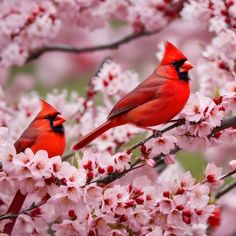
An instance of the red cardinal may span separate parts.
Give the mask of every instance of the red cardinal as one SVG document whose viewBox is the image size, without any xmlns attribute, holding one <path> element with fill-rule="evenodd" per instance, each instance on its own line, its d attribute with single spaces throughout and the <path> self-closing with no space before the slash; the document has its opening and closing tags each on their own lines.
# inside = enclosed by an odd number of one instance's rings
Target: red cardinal
<svg viewBox="0 0 236 236">
<path fill-rule="evenodd" d="M 18 153 L 23 152 L 26 148 L 30 148 L 35 153 L 39 150 L 45 150 L 48 152 L 48 156 L 51 157 L 64 154 L 65 145 L 65 139 L 63 123 L 65 122 L 65 118 L 53 107 L 41 99 L 41 110 L 36 117 L 29 126 L 15 143 L 16 152 Z M 19 213 L 21 209 L 27 195 L 24 195 L 18 190 L 9 208 L 8 209 L 7 213 L 15 214 Z M 4 232 L 10 235 L 14 226 L 16 218 L 9 223 L 4 226 Z"/>
<path fill-rule="evenodd" d="M 132 124 L 143 128 L 151 126 L 155 126 L 169 121 L 181 111 L 185 105 L 190 95 L 190 89 L 188 71 L 193 67 L 187 59 L 175 46 L 168 42 L 165 42 L 165 49 L 164 56 L 161 62 L 150 76 L 142 82 L 133 90 L 127 94 L 114 106 L 109 115 L 106 122 L 101 125 L 93 131 L 80 139 L 73 147 L 74 150 L 79 150 L 91 142 L 106 131 L 114 127 L 126 124 Z"/>
</svg>

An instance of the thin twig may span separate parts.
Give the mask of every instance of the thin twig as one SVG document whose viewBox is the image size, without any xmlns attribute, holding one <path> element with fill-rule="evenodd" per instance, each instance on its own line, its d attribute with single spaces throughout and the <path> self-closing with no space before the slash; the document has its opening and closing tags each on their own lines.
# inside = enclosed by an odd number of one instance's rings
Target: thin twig
<svg viewBox="0 0 236 236">
<path fill-rule="evenodd" d="M 236 187 L 236 180 L 233 181 L 229 184 L 223 187 L 216 193 L 215 198 L 218 199 L 222 197 L 224 195 L 230 191 L 234 188 Z"/>
<path fill-rule="evenodd" d="M 236 173 L 236 169 L 234 170 L 233 170 L 220 177 L 220 180 L 222 180 L 230 176 L 231 176 Z"/>
<path fill-rule="evenodd" d="M 185 120 L 183 119 L 179 119 L 181 120 L 178 120 L 173 124 L 167 127 L 160 131 L 156 131 L 154 130 L 153 134 L 149 136 L 143 140 L 137 143 L 128 149 L 127 152 L 129 153 L 131 152 L 138 147 L 143 145 L 148 141 L 153 138 L 159 137 L 160 136 L 164 133 L 175 128 L 184 124 L 185 122 Z"/>
<path fill-rule="evenodd" d="M 33 203 L 29 208 L 24 209 L 18 213 L 17 214 L 13 214 L 9 213 L 0 215 L 0 221 L 3 220 L 7 219 L 16 218 L 20 215 L 23 214 L 28 214 L 28 211 L 30 211 L 39 207 L 43 205 L 44 203 L 45 205 L 45 201 L 41 201 L 41 202 L 37 204 Z"/>
<path fill-rule="evenodd" d="M 122 177 L 126 174 L 145 165 L 146 165 L 145 161 L 139 158 L 132 164 L 131 165 L 129 169 L 125 169 L 125 170 L 121 172 L 117 172 L 113 174 L 109 175 L 106 176 L 97 180 L 92 181 L 87 183 L 86 184 L 86 185 L 82 187 L 84 187 L 89 184 L 93 183 L 104 184 L 108 184 Z M 164 155 L 163 154 L 159 154 L 161 155 L 156 156 L 154 160 L 155 162 L 155 166 L 156 168 L 159 164 L 163 164 L 163 159 Z M 172 153 L 174 153 L 178 151 L 180 149 L 176 149 L 176 148 L 172 150 Z"/>
<path fill-rule="evenodd" d="M 135 164 L 131 165 L 132 166 L 128 169 L 125 169 L 125 170 L 121 172 L 117 172 L 113 174 L 109 175 L 106 176 L 97 180 L 92 181 L 87 183 L 85 186 L 92 183 L 103 184 L 108 184 L 122 177 L 126 174 L 145 165 L 145 163 L 143 163 L 139 165 L 138 164 L 142 162 L 138 159 L 138 160 Z"/>
<path fill-rule="evenodd" d="M 87 106 L 90 101 L 93 100 L 97 93 L 97 91 L 94 91 L 94 89 L 93 78 L 98 76 L 100 71 L 102 70 L 105 64 L 110 63 L 112 62 L 112 58 L 108 57 L 106 57 L 100 64 L 94 75 L 90 78 L 87 90 L 85 99 L 84 104 L 84 108 L 82 112 L 80 113 L 80 117 L 81 117 L 86 113 L 88 106 Z"/>
</svg>

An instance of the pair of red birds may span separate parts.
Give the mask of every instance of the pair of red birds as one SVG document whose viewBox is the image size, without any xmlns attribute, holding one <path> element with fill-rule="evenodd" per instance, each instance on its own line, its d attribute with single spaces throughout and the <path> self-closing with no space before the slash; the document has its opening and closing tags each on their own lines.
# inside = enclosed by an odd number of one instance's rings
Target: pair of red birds
<svg viewBox="0 0 236 236">
<path fill-rule="evenodd" d="M 168 122 L 182 110 L 186 103 L 190 94 L 190 89 L 188 71 L 193 67 L 185 56 L 173 45 L 169 42 L 165 42 L 165 50 L 163 58 L 161 62 L 150 76 L 142 82 L 133 90 L 126 95 L 114 106 L 109 115 L 106 122 L 90 133 L 82 138 L 74 145 L 73 149 L 78 150 L 82 148 L 106 131 L 114 127 L 126 124 L 132 124 L 142 128 L 146 128 Z M 17 153 L 24 151 L 27 148 L 31 148 L 34 153 L 42 149 L 47 151 L 50 157 L 63 154 L 65 147 L 65 138 L 63 124 L 65 120 L 63 116 L 54 108 L 46 102 L 42 100 L 42 107 L 40 112 L 16 142 L 15 146 Z M 26 196 L 22 195 L 18 190 L 7 212 L 16 213 L 20 211 Z M 8 234 L 13 228 L 15 221 L 6 225 L 5 230 Z"/>
</svg>

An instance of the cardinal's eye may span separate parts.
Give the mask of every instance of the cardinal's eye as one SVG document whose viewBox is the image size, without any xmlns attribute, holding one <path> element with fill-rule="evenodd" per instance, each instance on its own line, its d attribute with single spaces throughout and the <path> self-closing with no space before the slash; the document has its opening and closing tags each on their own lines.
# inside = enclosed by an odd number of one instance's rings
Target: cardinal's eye
<svg viewBox="0 0 236 236">
<path fill-rule="evenodd" d="M 173 61 L 172 64 L 172 65 L 177 66 L 178 64 L 178 62 L 177 61 Z"/>
<path fill-rule="evenodd" d="M 47 115 L 45 118 L 49 120 L 52 118 L 50 115 Z"/>
</svg>

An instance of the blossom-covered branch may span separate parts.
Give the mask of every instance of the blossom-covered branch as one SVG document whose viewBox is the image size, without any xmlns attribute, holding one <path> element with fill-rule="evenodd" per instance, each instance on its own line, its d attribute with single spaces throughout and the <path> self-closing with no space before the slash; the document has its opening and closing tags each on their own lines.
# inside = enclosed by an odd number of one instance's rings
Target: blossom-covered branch
<svg viewBox="0 0 236 236">
<path fill-rule="evenodd" d="M 175 128 L 184 124 L 185 122 L 185 120 L 183 119 L 179 119 L 178 121 L 173 124 L 167 127 L 160 131 L 158 130 L 153 130 L 153 134 L 149 136 L 142 141 L 139 142 L 128 149 L 127 152 L 129 153 L 131 152 L 138 147 L 142 146 L 143 145 L 148 141 L 153 138 L 157 138 L 157 137 L 162 135 L 164 133 Z"/>
<path fill-rule="evenodd" d="M 228 128 L 233 127 L 236 125 L 236 116 L 233 116 L 228 118 L 224 120 L 223 120 L 220 126 L 215 128 L 208 137 L 210 138 L 211 137 L 216 133 L 223 130 Z"/>
<path fill-rule="evenodd" d="M 91 52 L 95 52 L 105 50 L 111 50 L 118 49 L 121 45 L 126 44 L 134 40 L 142 37 L 149 36 L 156 34 L 162 30 L 160 28 L 159 30 L 151 31 L 142 31 L 138 33 L 132 33 L 128 35 L 123 38 L 118 40 L 111 43 L 100 45 L 88 47 L 81 48 L 68 45 L 48 45 L 42 48 L 36 50 L 32 52 L 29 56 L 27 60 L 28 62 L 32 60 L 36 59 L 46 52 L 56 51 L 72 53 L 78 54 Z"/>
<path fill-rule="evenodd" d="M 137 159 L 134 163 L 130 165 L 130 168 L 126 169 L 122 172 L 118 172 L 99 179 L 91 182 L 86 183 L 88 184 L 93 183 L 104 184 L 108 184 L 122 177 L 126 174 L 132 171 L 145 165 L 145 163 L 141 163 L 145 160 L 141 158 Z M 209 138 L 213 136 L 215 133 L 220 131 L 231 127 L 236 125 L 236 115 L 232 117 L 226 118 L 226 119 L 222 121 L 221 126 L 220 126 L 213 130 L 209 136 Z M 133 150 L 139 146 L 141 146 L 151 139 L 156 137 L 156 135 L 152 134 L 142 141 L 136 144 L 129 149 L 128 148 L 128 152 L 129 154 L 131 150 Z M 180 121 L 160 131 L 160 135 L 172 129 L 184 124 L 184 120 L 180 120 Z M 163 163 L 163 157 L 166 155 L 161 154 L 159 155 L 154 157 L 155 164 L 152 165 L 156 167 L 159 163 Z M 175 148 L 170 151 L 170 153 L 174 154 L 181 150 L 181 148 L 177 146 Z M 146 149 L 144 152 L 145 153 Z"/>
<path fill-rule="evenodd" d="M 0 215 L 0 221 L 3 220 L 7 219 L 16 218 L 20 215 L 23 214 L 28 214 L 28 212 L 37 208 L 43 205 L 44 203 L 45 205 L 45 202 L 41 202 L 37 204 L 34 203 L 29 207 L 25 209 L 24 209 L 17 214 L 11 214 L 9 213 Z"/>
</svg>

